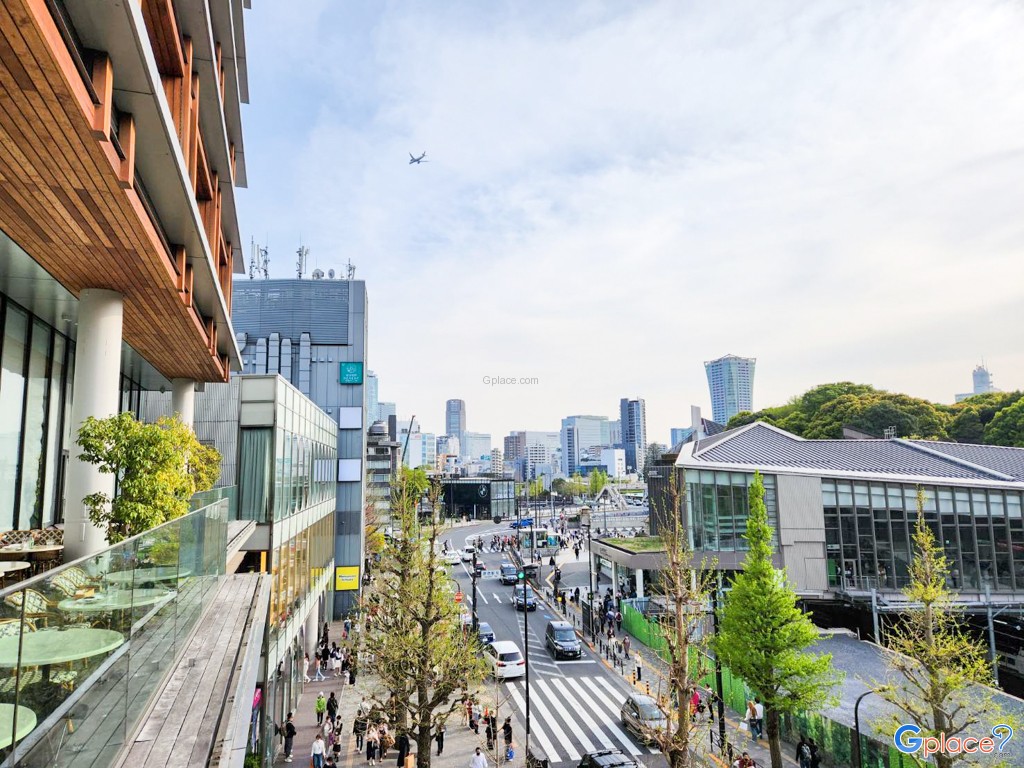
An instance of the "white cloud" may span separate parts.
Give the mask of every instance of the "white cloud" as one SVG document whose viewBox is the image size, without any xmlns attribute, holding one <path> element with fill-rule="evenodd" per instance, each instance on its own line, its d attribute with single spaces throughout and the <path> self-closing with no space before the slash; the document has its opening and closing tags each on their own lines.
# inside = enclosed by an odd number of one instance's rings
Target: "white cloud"
<svg viewBox="0 0 1024 768">
<path fill-rule="evenodd" d="M 1024 163 L 1024 9 L 993 2 L 707 4 L 696 8 L 677 3 L 535 4 L 308 4 L 300 9 L 260 6 L 246 16 L 254 104 L 245 116 L 251 191 L 243 195 L 243 225 L 259 239 L 271 235 L 273 274 L 287 277 L 300 234 L 322 268 L 356 262 L 371 296 L 371 364 L 382 376 L 382 396 L 439 431 L 446 397 L 467 398 L 471 427 L 500 434 L 519 427 L 552 428 L 569 412 L 616 413 L 619 396 L 646 396 L 651 439 L 667 440 L 667 427 L 687 422 L 690 402 L 707 403 L 702 361 L 729 352 L 759 357 L 755 403 L 769 405 L 822 381 L 853 378 L 945 401 L 968 384 L 970 369 L 984 353 L 1002 386 L 1022 385 L 1024 363 L 1015 332 L 1022 318 Z M 479 379 L 492 373 L 541 378 L 535 387 L 487 389 Z M 409 167 L 405 153 L 424 150 L 431 163 Z"/>
</svg>

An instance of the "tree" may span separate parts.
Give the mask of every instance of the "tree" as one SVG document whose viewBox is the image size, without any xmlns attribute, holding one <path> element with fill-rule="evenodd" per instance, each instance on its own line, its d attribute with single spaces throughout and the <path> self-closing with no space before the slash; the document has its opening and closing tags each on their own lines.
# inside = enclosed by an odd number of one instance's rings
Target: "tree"
<svg viewBox="0 0 1024 768">
<path fill-rule="evenodd" d="M 657 626 L 665 642 L 668 671 L 668 697 L 671 702 L 667 728 L 648 728 L 646 734 L 661 750 L 671 768 L 685 768 L 704 764 L 693 751 L 704 742 L 695 732 L 699 726 L 692 718 L 690 707 L 691 697 L 707 673 L 705 624 L 716 563 L 702 563 L 700 572 L 695 571 L 694 555 L 688 544 L 688 536 L 681 517 L 685 505 L 681 504 L 677 476 L 673 473 L 668 482 L 663 503 L 652 501 L 652 515 L 658 516 L 657 529 L 664 543 L 664 566 L 660 573 L 660 592 L 665 608 Z"/>
<path fill-rule="evenodd" d="M 797 606 L 795 594 L 784 572 L 776 571 L 773 562 L 773 532 L 764 502 L 764 488 L 760 473 L 755 473 L 749 492 L 749 510 L 746 538 L 749 548 L 741 573 L 737 575 L 720 609 L 720 630 L 712 645 L 721 662 L 746 681 L 765 707 L 766 733 L 769 743 L 773 768 L 783 768 L 779 724 L 781 714 L 820 708 L 833 700 L 832 691 L 840 678 L 833 668 L 830 655 L 809 653 L 805 650 L 817 640 L 818 635 L 808 615 Z"/>
<path fill-rule="evenodd" d="M 669 448 L 664 445 L 656 442 L 648 444 L 645 453 L 645 473 L 647 467 L 653 467 L 660 461 L 662 456 Z"/>
<path fill-rule="evenodd" d="M 963 629 L 961 613 L 953 603 L 947 584 L 949 565 L 924 518 L 924 492 L 919 488 L 917 498 L 918 514 L 913 540 L 914 550 L 908 587 L 904 590 L 909 607 L 887 635 L 888 665 L 893 674 L 889 682 L 874 690 L 899 711 L 882 720 L 878 729 L 890 739 L 901 724 L 910 723 L 921 729 L 920 737 L 987 735 L 994 724 L 1009 723 L 1016 728 L 1016 722 L 1008 719 L 989 687 L 992 681 L 992 668 L 987 658 L 987 646 Z M 993 762 L 994 755 L 951 754 L 939 753 L 934 756 L 939 768 L 951 768 L 956 764 L 969 765 L 1004 766 L 1005 762 Z M 984 726 L 981 730 L 971 728 L 977 724 Z"/>
<path fill-rule="evenodd" d="M 592 496 L 596 496 L 605 486 L 607 484 L 608 476 L 603 470 L 592 470 L 588 476 L 589 491 Z"/>
<path fill-rule="evenodd" d="M 82 499 L 93 525 L 105 527 L 107 542 L 113 544 L 188 513 L 190 499 L 198 492 L 210 489 L 218 477 L 221 456 L 214 448 L 201 444 L 192 430 L 177 417 L 162 417 L 155 424 L 140 422 L 129 412 L 103 419 L 87 418 L 80 428 L 76 441 L 83 461 L 98 465 L 101 472 L 116 475 L 117 492 L 114 498 L 102 492 L 91 494 Z"/>
<path fill-rule="evenodd" d="M 429 768 L 431 760 L 431 738 L 437 725 L 445 722 L 483 677 L 483 663 L 479 654 L 479 643 L 475 636 L 465 637 L 454 597 L 453 584 L 440 558 L 438 542 L 441 527 L 435 513 L 440 507 L 442 488 L 439 479 L 431 480 L 426 493 L 435 517 L 421 522 L 417 511 L 421 496 L 419 482 L 412 472 L 403 469 L 396 480 L 392 496 L 392 517 L 396 530 L 395 540 L 385 546 L 374 589 L 364 605 L 371 617 L 370 629 L 364 638 L 370 657 L 369 669 L 379 677 L 384 692 L 375 699 L 397 715 L 399 729 L 408 729 L 416 743 L 417 768 Z"/>
<path fill-rule="evenodd" d="M 984 437 L 987 444 L 1024 447 L 1024 399 L 1019 399 L 1011 405 L 997 412 L 984 430 Z"/>
</svg>

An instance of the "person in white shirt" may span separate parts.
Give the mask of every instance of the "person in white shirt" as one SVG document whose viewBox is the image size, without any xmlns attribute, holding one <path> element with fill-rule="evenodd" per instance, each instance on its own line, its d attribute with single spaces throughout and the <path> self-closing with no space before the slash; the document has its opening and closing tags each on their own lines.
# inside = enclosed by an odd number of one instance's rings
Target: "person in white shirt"
<svg viewBox="0 0 1024 768">
<path fill-rule="evenodd" d="M 480 747 L 477 747 L 470 763 L 470 768 L 487 768 L 487 758 L 482 752 Z"/>
<path fill-rule="evenodd" d="M 322 734 L 318 733 L 312 745 L 311 752 L 312 764 L 312 768 L 323 768 L 326 750 Z"/>
</svg>

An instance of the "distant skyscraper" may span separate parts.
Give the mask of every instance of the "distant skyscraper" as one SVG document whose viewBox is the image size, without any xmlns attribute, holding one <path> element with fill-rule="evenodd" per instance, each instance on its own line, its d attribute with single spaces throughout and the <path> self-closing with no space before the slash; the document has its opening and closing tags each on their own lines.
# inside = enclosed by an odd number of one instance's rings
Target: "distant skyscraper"
<svg viewBox="0 0 1024 768">
<path fill-rule="evenodd" d="M 739 357 L 730 354 L 716 360 L 704 362 L 708 380 L 712 403 L 713 420 L 724 425 L 736 413 L 753 410 L 752 395 L 756 359 Z"/>
<path fill-rule="evenodd" d="M 396 416 L 396 402 L 382 402 L 378 401 L 377 408 L 378 406 L 378 420 L 387 421 L 390 416 Z"/>
<path fill-rule="evenodd" d="M 610 445 L 609 420 L 605 416 L 577 415 L 564 418 L 561 423 L 560 439 L 562 456 L 562 472 L 570 477 L 576 472 L 582 459 L 593 449 L 597 449 L 598 454 L 601 447 Z"/>
<path fill-rule="evenodd" d="M 461 443 L 462 456 L 471 458 L 475 460 L 479 460 L 484 456 L 490 455 L 491 449 L 491 434 L 471 432 L 465 431 Z"/>
<path fill-rule="evenodd" d="M 670 448 L 682 442 L 691 435 L 693 431 L 692 428 L 671 428 L 670 433 L 671 436 L 669 446 Z"/>
<path fill-rule="evenodd" d="M 446 403 L 445 428 L 447 435 L 458 437 L 462 448 L 466 448 L 465 434 L 466 430 L 466 406 L 465 401 L 458 399 L 449 399 Z"/>
<path fill-rule="evenodd" d="M 376 375 L 371 371 L 367 371 L 365 379 L 367 423 L 371 425 L 380 419 L 379 410 L 378 394 L 379 390 L 379 381 Z"/>
<path fill-rule="evenodd" d="M 646 428 L 645 401 L 641 398 L 632 399 L 624 398 L 620 400 L 620 415 L 621 443 L 625 451 L 625 460 L 627 471 L 643 472 L 646 448 Z"/>
<path fill-rule="evenodd" d="M 992 379 L 992 375 L 984 365 L 979 365 L 972 371 L 973 385 L 973 392 L 957 394 L 954 399 L 958 402 L 975 395 L 1000 391 L 993 384 Z"/>
</svg>

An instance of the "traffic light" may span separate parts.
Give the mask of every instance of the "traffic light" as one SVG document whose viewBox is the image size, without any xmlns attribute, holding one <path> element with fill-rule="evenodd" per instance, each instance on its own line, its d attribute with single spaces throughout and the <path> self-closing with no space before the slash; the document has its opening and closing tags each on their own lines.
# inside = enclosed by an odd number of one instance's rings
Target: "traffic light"
<svg viewBox="0 0 1024 768">
<path fill-rule="evenodd" d="M 525 572 L 522 568 L 517 573 L 517 579 L 521 580 L 525 580 Z"/>
</svg>

